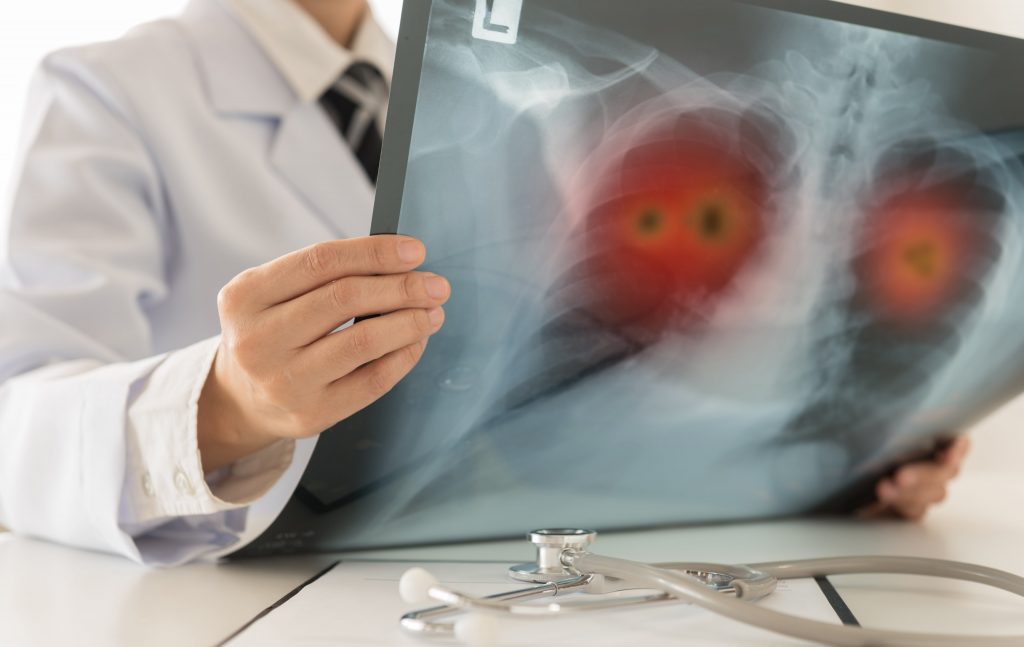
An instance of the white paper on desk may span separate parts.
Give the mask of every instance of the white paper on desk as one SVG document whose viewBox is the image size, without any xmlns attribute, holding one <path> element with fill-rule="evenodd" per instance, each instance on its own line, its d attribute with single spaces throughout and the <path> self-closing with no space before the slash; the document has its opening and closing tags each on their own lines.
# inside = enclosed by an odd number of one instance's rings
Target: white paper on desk
<svg viewBox="0 0 1024 647">
<path fill-rule="evenodd" d="M 299 592 L 293 598 L 258 621 L 228 644 L 232 647 L 275 645 L 344 645 L 348 647 L 391 645 L 437 644 L 417 641 L 399 629 L 399 617 L 414 608 L 399 599 L 398 578 L 414 564 L 403 562 L 344 562 Z M 666 603 L 647 607 L 580 615 L 561 619 L 503 620 L 501 644 L 511 647 L 545 645 L 586 645 L 590 647 L 620 647 L 626 643 L 654 647 L 661 645 L 803 645 L 807 643 L 746 626 L 689 605 Z M 469 594 L 486 595 L 522 587 L 505 579 L 506 563 L 433 563 L 424 565 L 444 583 Z M 782 582 L 777 592 L 759 604 L 781 611 L 836 624 L 840 621 L 813 579 Z"/>
</svg>

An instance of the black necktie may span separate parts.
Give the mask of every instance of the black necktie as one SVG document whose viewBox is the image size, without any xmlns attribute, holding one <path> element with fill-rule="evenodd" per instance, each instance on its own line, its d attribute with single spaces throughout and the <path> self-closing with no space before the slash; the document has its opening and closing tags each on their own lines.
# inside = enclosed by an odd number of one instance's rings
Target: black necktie
<svg viewBox="0 0 1024 647">
<path fill-rule="evenodd" d="M 352 65 L 321 98 L 321 104 L 357 158 L 372 182 L 376 184 L 381 154 L 382 138 L 379 122 L 388 100 L 388 86 L 380 71 L 371 64 L 361 62 Z"/>
</svg>

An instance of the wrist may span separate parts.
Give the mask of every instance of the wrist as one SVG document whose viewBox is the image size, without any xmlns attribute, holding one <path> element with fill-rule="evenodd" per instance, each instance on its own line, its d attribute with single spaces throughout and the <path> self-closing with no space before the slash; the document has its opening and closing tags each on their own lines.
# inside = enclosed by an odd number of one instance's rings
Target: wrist
<svg viewBox="0 0 1024 647">
<path fill-rule="evenodd" d="M 197 443 L 204 471 L 209 472 L 231 464 L 272 444 L 278 439 L 271 434 L 261 432 L 258 426 L 249 422 L 246 408 L 233 397 L 226 385 L 223 362 L 218 351 L 200 396 L 197 419 Z"/>
</svg>

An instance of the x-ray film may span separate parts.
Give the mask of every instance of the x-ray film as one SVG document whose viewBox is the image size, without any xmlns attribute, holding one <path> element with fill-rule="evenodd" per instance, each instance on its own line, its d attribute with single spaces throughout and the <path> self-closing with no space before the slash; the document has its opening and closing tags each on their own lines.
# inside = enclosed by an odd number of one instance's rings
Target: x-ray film
<svg viewBox="0 0 1024 647">
<path fill-rule="evenodd" d="M 810 512 L 961 431 L 1024 387 L 1024 167 L 1024 92 L 1021 41 L 820 0 L 407 0 L 374 229 L 420 237 L 430 250 L 426 269 L 447 276 L 454 288 L 444 329 L 431 342 L 419 367 L 386 398 L 323 435 L 295 500 L 251 552 L 374 546 L 513 536 L 541 526 L 613 528 L 772 517 Z"/>
</svg>

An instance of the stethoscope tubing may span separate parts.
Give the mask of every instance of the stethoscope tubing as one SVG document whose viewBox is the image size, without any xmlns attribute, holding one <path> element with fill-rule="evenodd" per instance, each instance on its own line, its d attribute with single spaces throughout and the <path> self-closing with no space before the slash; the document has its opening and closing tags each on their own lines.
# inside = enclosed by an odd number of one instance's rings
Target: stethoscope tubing
<svg viewBox="0 0 1024 647">
<path fill-rule="evenodd" d="M 961 647 L 968 645 L 983 647 L 1024 646 L 1024 636 L 952 635 L 884 630 L 831 624 L 775 611 L 743 600 L 741 582 L 737 582 L 739 595 L 735 597 L 720 594 L 682 573 L 657 566 L 583 552 L 566 554 L 567 565 L 581 573 L 596 573 L 628 581 L 631 585 L 663 591 L 684 602 L 689 602 L 725 617 L 783 635 L 843 647 Z M 921 575 L 977 582 L 1024 596 L 1024 578 L 990 568 L 958 562 L 906 557 L 851 557 L 757 564 L 749 567 L 781 579 L 791 579 L 830 575 L 876 573 Z"/>
</svg>

